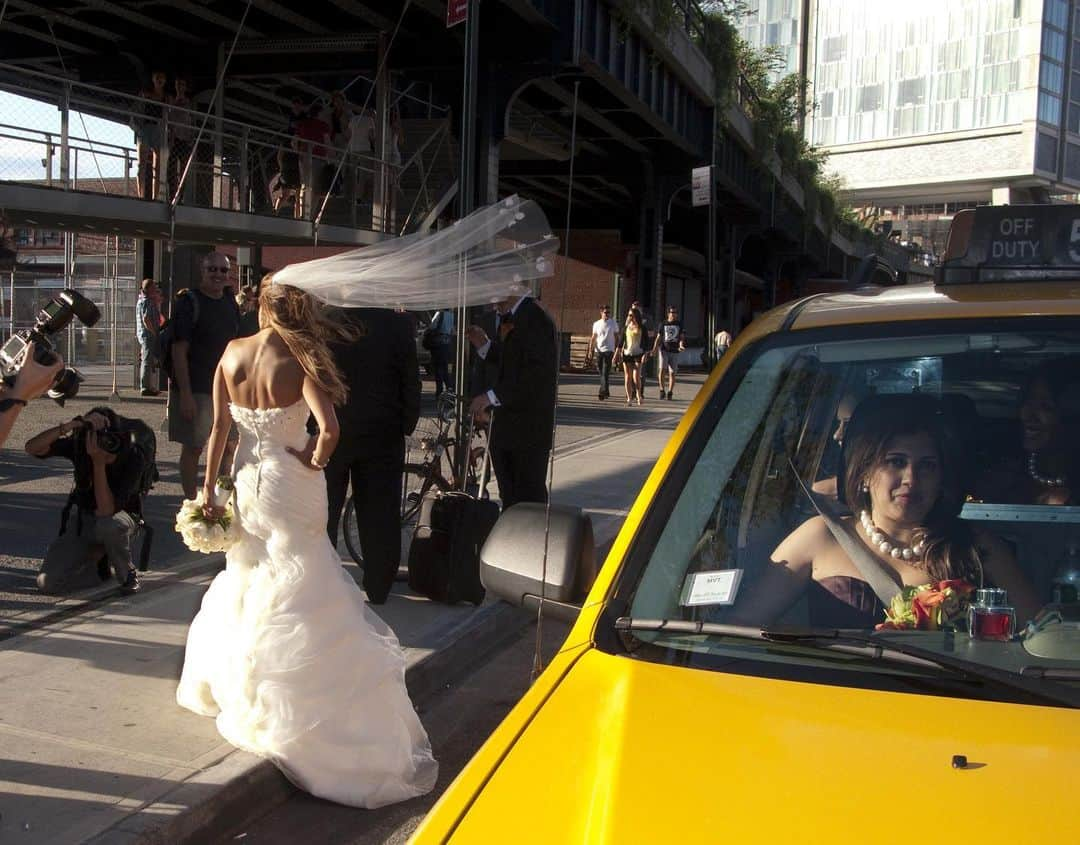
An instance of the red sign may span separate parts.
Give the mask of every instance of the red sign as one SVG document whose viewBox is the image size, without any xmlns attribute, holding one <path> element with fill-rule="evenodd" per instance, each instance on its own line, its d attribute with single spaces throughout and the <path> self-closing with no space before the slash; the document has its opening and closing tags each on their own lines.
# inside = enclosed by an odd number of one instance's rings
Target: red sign
<svg viewBox="0 0 1080 845">
<path fill-rule="evenodd" d="M 469 0 L 447 0 L 447 20 L 446 24 L 448 28 L 460 23 L 466 20 L 468 11 Z"/>
</svg>

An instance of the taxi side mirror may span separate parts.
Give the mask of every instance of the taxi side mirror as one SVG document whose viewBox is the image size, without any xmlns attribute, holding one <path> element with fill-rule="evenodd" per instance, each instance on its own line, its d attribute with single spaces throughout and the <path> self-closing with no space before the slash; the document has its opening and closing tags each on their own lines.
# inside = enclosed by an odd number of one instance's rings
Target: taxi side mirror
<svg viewBox="0 0 1080 845">
<path fill-rule="evenodd" d="M 543 611 L 559 619 L 574 621 L 597 574 L 596 556 L 591 518 L 579 508 L 562 505 L 550 505 L 550 525 L 546 525 L 546 505 L 537 503 L 519 503 L 505 511 L 494 526 L 481 551 L 480 579 L 488 591 L 516 606 L 536 608 L 543 597 Z M 545 532 L 547 547 L 546 571 L 544 566 Z"/>
</svg>

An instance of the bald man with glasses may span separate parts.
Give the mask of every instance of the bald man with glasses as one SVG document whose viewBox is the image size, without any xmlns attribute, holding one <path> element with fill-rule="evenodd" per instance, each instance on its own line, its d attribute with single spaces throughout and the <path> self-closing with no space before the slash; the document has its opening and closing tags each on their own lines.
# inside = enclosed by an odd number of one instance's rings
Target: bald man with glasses
<svg viewBox="0 0 1080 845">
<path fill-rule="evenodd" d="M 239 335 L 240 311 L 234 297 L 227 294 L 225 289 L 229 282 L 230 264 L 228 256 L 211 251 L 203 258 L 199 288 L 189 291 L 177 300 L 173 309 L 174 337 L 171 354 L 173 370 L 170 385 L 168 409 L 169 441 L 181 443 L 180 474 L 185 498 L 195 499 L 199 458 L 208 439 L 212 423 L 212 387 L 215 371 L 226 346 Z"/>
</svg>

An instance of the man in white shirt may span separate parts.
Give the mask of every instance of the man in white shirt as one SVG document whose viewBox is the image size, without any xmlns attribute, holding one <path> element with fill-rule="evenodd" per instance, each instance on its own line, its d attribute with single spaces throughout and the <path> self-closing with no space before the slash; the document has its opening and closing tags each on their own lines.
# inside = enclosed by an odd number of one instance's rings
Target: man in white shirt
<svg viewBox="0 0 1080 845">
<path fill-rule="evenodd" d="M 591 363 L 595 352 L 600 378 L 600 386 L 598 397 L 602 401 L 610 396 L 609 381 L 613 357 L 618 344 L 619 325 L 611 316 L 611 308 L 605 304 L 601 309 L 600 318 L 593 324 L 587 361 Z"/>
</svg>

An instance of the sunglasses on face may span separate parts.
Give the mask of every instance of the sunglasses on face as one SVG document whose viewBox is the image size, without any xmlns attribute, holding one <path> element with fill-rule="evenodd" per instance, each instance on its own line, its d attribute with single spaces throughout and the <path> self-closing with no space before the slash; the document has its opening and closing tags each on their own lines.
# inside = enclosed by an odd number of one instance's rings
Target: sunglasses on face
<svg viewBox="0 0 1080 845">
<path fill-rule="evenodd" d="M 207 266 L 203 268 L 205 272 L 212 273 L 220 273 L 224 274 L 229 272 L 229 268 L 220 266 Z"/>
</svg>

